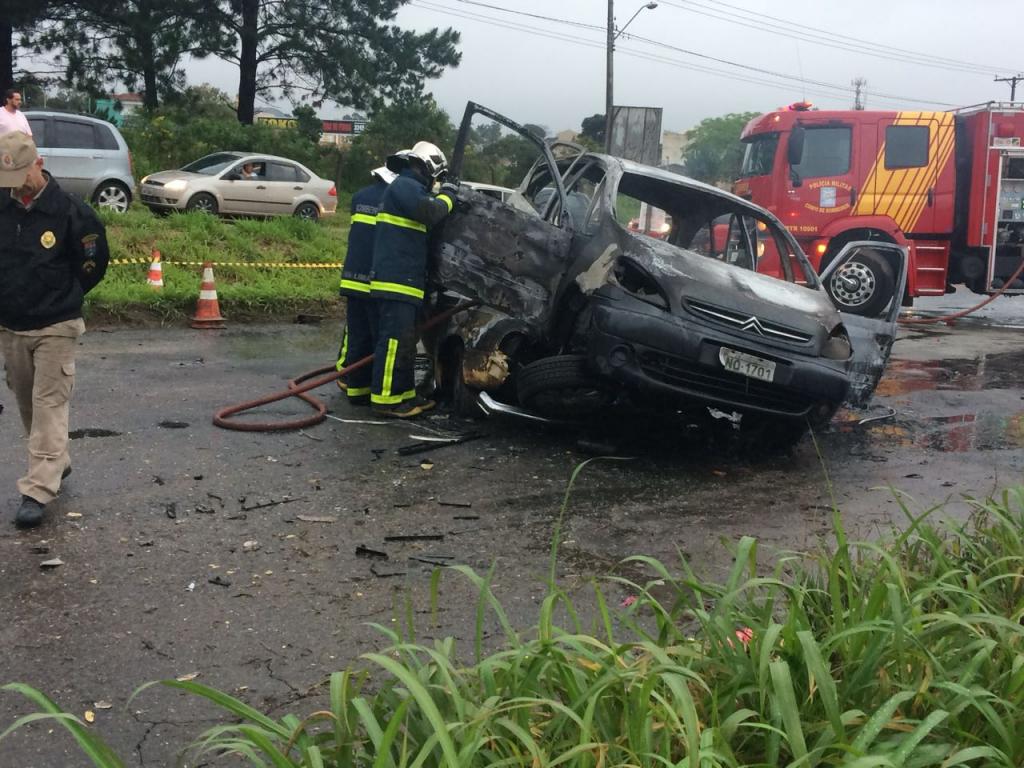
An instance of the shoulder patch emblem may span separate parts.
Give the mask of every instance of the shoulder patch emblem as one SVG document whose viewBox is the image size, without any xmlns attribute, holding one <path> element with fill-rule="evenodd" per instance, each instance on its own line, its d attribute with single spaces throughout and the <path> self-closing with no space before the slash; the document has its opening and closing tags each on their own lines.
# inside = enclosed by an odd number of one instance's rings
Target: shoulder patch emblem
<svg viewBox="0 0 1024 768">
<path fill-rule="evenodd" d="M 56 238 L 53 232 L 47 229 L 40 238 L 40 243 L 44 248 L 49 249 L 53 247 L 56 243 Z"/>
<path fill-rule="evenodd" d="M 96 266 L 96 262 L 92 259 L 88 259 L 83 263 L 82 267 L 82 271 L 87 274 L 91 274 L 95 270 Z"/>
</svg>

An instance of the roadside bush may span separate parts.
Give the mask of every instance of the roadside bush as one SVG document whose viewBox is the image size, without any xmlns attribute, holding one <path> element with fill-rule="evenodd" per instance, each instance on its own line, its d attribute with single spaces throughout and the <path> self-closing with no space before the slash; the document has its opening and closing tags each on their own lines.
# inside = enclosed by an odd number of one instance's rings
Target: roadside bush
<svg viewBox="0 0 1024 768">
<path fill-rule="evenodd" d="M 833 518 L 834 546 L 819 553 L 775 556 L 767 571 L 759 567 L 757 542 L 746 536 L 737 544 L 733 568 L 723 584 L 701 579 L 683 560 L 677 573 L 651 558 L 630 558 L 653 576 L 643 584 L 616 577 L 594 587 L 594 626 L 584 626 L 579 608 L 552 580 L 535 628 L 524 634 L 512 627 L 486 578 L 466 568 L 451 568 L 478 586 L 479 602 L 474 659 L 467 662 L 450 638 L 425 646 L 380 627 L 389 647 L 362 657 L 364 671 L 337 672 L 330 677 L 330 707 L 301 719 L 293 714 L 276 721 L 222 693 L 193 682 L 164 681 L 166 685 L 208 698 L 238 720 L 207 730 L 191 749 L 196 760 L 231 753 L 259 766 L 530 766 L 534 767 L 677 766 L 704 768 L 752 766 L 1021 766 L 1024 755 L 1024 487 L 994 499 L 971 503 L 975 513 L 968 524 L 931 521 L 941 507 L 915 517 L 905 505 L 907 529 L 882 542 L 848 542 L 838 511 Z M 33 700 L 44 714 L 26 716 L 6 733 L 43 716 L 67 726 L 96 766 L 120 766 L 94 733 L 37 692 L 20 685 L 5 686 Z M 502 648 L 487 656 L 482 652 L 485 616 L 492 613 L 504 632 Z M 633 595 L 615 609 L 608 594 L 623 587 Z"/>
</svg>

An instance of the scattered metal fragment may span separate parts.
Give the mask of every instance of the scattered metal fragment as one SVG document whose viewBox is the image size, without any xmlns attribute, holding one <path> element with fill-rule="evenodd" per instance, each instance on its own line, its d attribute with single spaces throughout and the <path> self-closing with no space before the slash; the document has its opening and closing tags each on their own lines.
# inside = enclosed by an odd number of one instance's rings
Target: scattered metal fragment
<svg viewBox="0 0 1024 768">
<path fill-rule="evenodd" d="M 37 544 L 30 547 L 30 551 L 34 554 L 48 554 L 50 549 L 47 544 L 41 543 L 42 544 Z"/>
<path fill-rule="evenodd" d="M 455 560 L 453 557 L 441 556 L 432 556 L 427 555 L 423 556 L 410 556 L 408 560 L 439 567 L 449 567 L 453 564 L 447 561 Z"/>
<path fill-rule="evenodd" d="M 177 506 L 176 502 L 169 502 L 164 505 L 164 510 L 167 517 L 171 519 L 177 519 Z"/>
<path fill-rule="evenodd" d="M 389 556 L 386 552 L 370 548 L 363 545 L 358 545 L 356 548 L 355 553 L 357 557 L 362 557 L 374 559 L 387 560 Z"/>
<path fill-rule="evenodd" d="M 320 442 L 323 442 L 323 438 L 317 437 L 306 432 L 300 429 L 299 434 L 312 440 Z"/>
<path fill-rule="evenodd" d="M 40 568 L 45 569 L 49 569 L 56 568 L 65 564 L 59 557 L 44 561 L 39 564 Z"/>
<path fill-rule="evenodd" d="M 858 425 L 862 425 L 873 422 L 887 419 L 895 417 L 897 414 L 896 408 L 889 407 L 887 410 L 888 412 L 884 414 L 863 418 L 858 421 Z"/>
<path fill-rule="evenodd" d="M 223 498 L 216 494 L 209 492 L 207 492 L 206 496 L 219 502 L 220 505 L 223 509 L 224 505 L 224 501 Z"/>
<path fill-rule="evenodd" d="M 195 505 L 194 512 L 201 514 L 214 514 L 216 510 L 212 507 L 201 503 Z"/>
<path fill-rule="evenodd" d="M 157 426 L 164 429 L 183 429 L 191 426 L 188 422 L 172 420 L 165 420 L 158 423 Z"/>
<path fill-rule="evenodd" d="M 395 425 L 397 423 L 395 422 L 369 420 L 353 419 L 348 419 L 335 416 L 329 414 L 325 414 L 326 418 L 347 424 L 357 424 L 381 426 Z"/>
<path fill-rule="evenodd" d="M 392 535 L 383 537 L 385 542 L 400 542 L 423 541 L 442 541 L 444 538 L 444 534 L 403 534 L 401 535 Z"/>
<path fill-rule="evenodd" d="M 452 520 L 479 520 L 481 516 L 477 515 L 454 515 Z"/>
<path fill-rule="evenodd" d="M 224 587 L 231 587 L 231 581 L 218 574 L 208 579 L 208 583 Z"/>
<path fill-rule="evenodd" d="M 302 515 L 297 515 L 296 518 L 301 521 L 312 523 L 333 523 L 337 522 L 337 518 L 330 516 Z"/>
<path fill-rule="evenodd" d="M 464 502 L 448 500 L 442 499 L 438 501 L 439 506 L 462 508 L 471 508 L 473 503 L 469 502 Z"/>
<path fill-rule="evenodd" d="M 287 497 L 279 500 L 271 499 L 269 502 L 256 504 L 251 506 L 245 506 L 243 501 L 241 508 L 244 511 L 251 511 L 299 501 L 305 501 L 305 497 L 295 497 L 297 498 Z"/>
<path fill-rule="evenodd" d="M 483 432 L 470 432 L 451 438 L 445 438 L 442 442 L 435 439 L 421 439 L 414 443 L 400 447 L 396 450 L 397 455 L 407 456 L 436 450 L 442 448 L 457 445 L 475 440 L 485 436 Z"/>
<path fill-rule="evenodd" d="M 370 572 L 375 576 L 379 578 L 386 578 L 406 575 L 406 571 L 384 571 L 377 568 L 375 563 L 370 565 Z"/>
</svg>

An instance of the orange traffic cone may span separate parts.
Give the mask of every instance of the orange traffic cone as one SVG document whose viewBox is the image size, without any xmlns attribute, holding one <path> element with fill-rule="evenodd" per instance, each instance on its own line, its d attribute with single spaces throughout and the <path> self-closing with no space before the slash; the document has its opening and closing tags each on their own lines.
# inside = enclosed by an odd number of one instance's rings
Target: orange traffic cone
<svg viewBox="0 0 1024 768">
<path fill-rule="evenodd" d="M 192 319 L 191 327 L 203 329 L 209 328 L 220 329 L 225 327 L 224 319 L 220 314 L 219 305 L 215 285 L 212 266 L 211 262 L 205 262 L 203 268 L 203 277 L 195 315 Z"/>
<path fill-rule="evenodd" d="M 160 251 L 154 248 L 152 252 L 152 261 L 149 270 L 147 281 L 148 285 L 155 289 L 160 290 L 163 286 L 161 256 Z"/>
</svg>

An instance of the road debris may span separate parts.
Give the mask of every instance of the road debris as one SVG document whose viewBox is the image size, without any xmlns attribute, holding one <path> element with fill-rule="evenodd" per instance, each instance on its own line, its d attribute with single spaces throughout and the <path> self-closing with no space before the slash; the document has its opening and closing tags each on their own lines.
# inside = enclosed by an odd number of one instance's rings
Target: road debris
<svg viewBox="0 0 1024 768">
<path fill-rule="evenodd" d="M 257 551 L 261 548 L 261 544 L 256 540 L 246 540 L 242 546 L 244 552 L 252 552 Z"/>
<path fill-rule="evenodd" d="M 96 718 L 95 713 L 91 710 L 86 710 L 84 713 L 84 720 L 90 724 L 94 723 Z"/>
<path fill-rule="evenodd" d="M 306 501 L 306 497 L 299 497 L 295 498 L 287 496 L 278 500 L 270 499 L 270 501 L 249 506 L 245 506 L 244 502 L 246 497 L 241 497 L 240 502 L 242 511 L 250 511 L 267 508 L 279 505 L 300 501 Z"/>
<path fill-rule="evenodd" d="M 425 541 L 442 541 L 444 538 L 444 534 L 401 534 L 399 535 L 392 535 L 383 537 L 385 542 L 402 542 Z"/>
<path fill-rule="evenodd" d="M 391 571 L 383 570 L 378 568 L 376 563 L 370 564 L 370 572 L 375 576 L 379 578 L 386 578 L 406 575 L 406 571 L 397 571 L 399 570 Z"/>
<path fill-rule="evenodd" d="M 360 557 L 374 559 L 387 560 L 389 557 L 386 552 L 370 548 L 363 545 L 358 545 L 355 550 L 356 557 Z"/>
<path fill-rule="evenodd" d="M 438 502 L 439 506 L 449 507 L 464 508 L 471 508 L 473 503 L 469 502 L 465 502 L 441 499 Z"/>
<path fill-rule="evenodd" d="M 304 515 L 297 515 L 295 518 L 303 522 L 316 523 L 333 523 L 337 522 L 337 518 L 330 516 Z"/>
<path fill-rule="evenodd" d="M 413 455 L 452 446 L 458 445 L 485 437 L 485 433 L 479 432 L 470 432 L 455 437 L 437 438 L 422 438 L 415 442 L 405 446 L 399 447 L 396 451 L 397 455 L 406 456 Z"/>
<path fill-rule="evenodd" d="M 193 672 L 174 678 L 179 682 L 188 682 L 193 680 L 197 678 L 200 674 L 199 672 Z"/>
<path fill-rule="evenodd" d="M 191 582 L 187 585 L 186 589 L 189 593 L 194 592 L 196 586 L 195 581 Z"/>
<path fill-rule="evenodd" d="M 425 460 L 420 463 L 420 468 L 423 470 L 428 471 L 433 470 L 434 464 L 431 460 Z"/>
<path fill-rule="evenodd" d="M 183 429 L 190 426 L 189 422 L 170 420 L 166 420 L 158 423 L 157 426 L 164 429 Z"/>
<path fill-rule="evenodd" d="M 218 574 L 208 579 L 208 583 L 219 586 L 226 587 L 230 587 L 232 582 Z"/>
<path fill-rule="evenodd" d="M 71 511 L 73 512 L 67 512 L 65 516 L 71 519 L 77 519 L 83 517 L 82 513 Z"/>
<path fill-rule="evenodd" d="M 108 701 L 103 700 L 94 702 L 94 708 L 100 710 L 108 710 L 112 708 L 113 704 Z"/>
<path fill-rule="evenodd" d="M 44 561 L 39 564 L 40 568 L 45 569 L 51 569 L 59 567 L 66 563 L 58 557 L 48 560 Z"/>
</svg>

